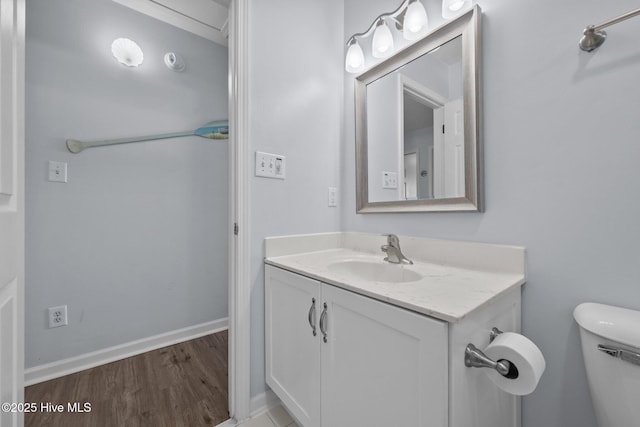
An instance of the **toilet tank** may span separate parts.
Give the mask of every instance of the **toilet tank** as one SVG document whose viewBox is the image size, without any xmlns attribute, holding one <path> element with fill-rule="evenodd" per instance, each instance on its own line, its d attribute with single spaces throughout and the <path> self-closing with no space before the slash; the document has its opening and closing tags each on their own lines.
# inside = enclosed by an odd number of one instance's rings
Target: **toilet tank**
<svg viewBox="0 0 640 427">
<path fill-rule="evenodd" d="M 585 303 L 575 307 L 574 317 L 580 328 L 580 335 L 585 366 L 593 404 L 599 427 L 630 427 L 640 425 L 640 311 L 594 303 Z"/>
</svg>

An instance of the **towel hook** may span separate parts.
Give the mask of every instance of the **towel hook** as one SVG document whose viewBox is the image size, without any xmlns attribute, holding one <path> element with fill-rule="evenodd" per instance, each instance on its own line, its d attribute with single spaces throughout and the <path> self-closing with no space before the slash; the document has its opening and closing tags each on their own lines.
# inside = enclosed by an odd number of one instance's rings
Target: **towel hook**
<svg viewBox="0 0 640 427">
<path fill-rule="evenodd" d="M 583 35 L 579 42 L 579 47 L 584 51 L 590 52 L 598 48 L 605 42 L 607 35 L 603 28 L 605 28 L 623 21 L 640 14 L 640 8 L 626 13 L 596 26 L 592 25 L 587 26 L 583 31 Z"/>
</svg>

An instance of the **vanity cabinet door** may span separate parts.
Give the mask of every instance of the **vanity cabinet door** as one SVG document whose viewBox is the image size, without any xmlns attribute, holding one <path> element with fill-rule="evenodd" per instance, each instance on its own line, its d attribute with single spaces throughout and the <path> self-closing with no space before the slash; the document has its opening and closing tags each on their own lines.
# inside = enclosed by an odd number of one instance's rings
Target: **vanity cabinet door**
<svg viewBox="0 0 640 427">
<path fill-rule="evenodd" d="M 328 285 L 322 285 L 322 300 L 327 303 L 326 329 L 327 333 L 327 343 L 322 342 L 322 427 L 346 427 L 359 426 L 376 427 L 399 426 L 424 427 L 446 427 L 448 422 L 448 324 L 444 322 Z"/>
<path fill-rule="evenodd" d="M 317 325 L 314 337 L 312 324 L 318 325 L 321 310 L 320 291 L 320 282 L 277 268 L 265 265 L 265 340 L 266 362 L 266 381 L 290 412 L 306 427 L 320 427 L 320 378 L 321 334 Z M 315 314 L 313 308 L 315 300 Z"/>
</svg>

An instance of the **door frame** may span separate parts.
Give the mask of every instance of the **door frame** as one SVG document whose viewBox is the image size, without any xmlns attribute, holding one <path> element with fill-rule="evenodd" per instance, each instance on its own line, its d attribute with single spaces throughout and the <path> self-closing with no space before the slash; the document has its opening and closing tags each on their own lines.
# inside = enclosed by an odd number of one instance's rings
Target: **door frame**
<svg viewBox="0 0 640 427">
<path fill-rule="evenodd" d="M 7 404 L 24 402 L 24 345 L 25 329 L 24 324 L 25 254 L 24 250 L 25 238 L 25 180 L 24 176 L 25 154 L 25 0 L 0 0 L 0 12 L 2 16 L 0 27 L 2 34 L 0 41 L 0 91 L 2 95 L 0 101 L 0 288 L 0 370 L 0 392 L 3 398 L 3 407 Z M 20 427 L 24 426 L 24 415 L 22 411 L 3 411 L 0 415 L 0 424 Z"/>
<path fill-rule="evenodd" d="M 239 422 L 249 418 L 251 414 L 250 369 L 250 225 L 249 219 L 251 162 L 249 136 L 249 0 L 232 0 L 230 5 L 229 28 L 229 121 L 230 128 L 229 177 L 231 199 L 229 205 L 229 246 L 230 250 L 229 271 L 229 412 L 232 420 Z"/>
<path fill-rule="evenodd" d="M 250 373 L 250 244 L 249 213 L 251 157 L 249 153 L 249 90 L 248 86 L 249 52 L 249 0 L 232 0 L 230 5 L 229 62 L 229 123 L 230 127 L 229 174 L 230 201 L 229 206 L 229 354 L 229 412 L 232 420 L 239 422 L 249 418 L 251 410 Z M 17 124 L 16 135 L 19 140 L 19 149 L 24 153 L 24 95 L 25 67 L 17 65 L 15 78 L 12 78 L 11 87 L 21 97 L 12 106 L 12 112 Z M 24 64 L 24 55 L 25 35 L 23 29 L 15 33 L 16 58 Z M 17 373 L 18 377 L 24 375 L 23 360 L 19 360 Z M 24 22 L 24 0 L 16 0 L 21 7 L 19 11 Z M 25 236 L 24 226 L 18 232 L 23 243 Z M 24 292 L 24 281 L 20 280 L 18 292 Z M 20 329 L 19 341 L 24 342 L 24 329 Z M 18 248 L 19 256 L 24 256 L 23 246 Z M 24 224 L 24 213 L 22 209 L 20 223 Z M 20 394 L 24 391 L 20 378 Z M 237 235 L 234 233 L 235 225 L 239 231 Z M 24 300 L 20 300 L 24 312 Z M 24 191 L 20 196 L 24 201 Z"/>
</svg>

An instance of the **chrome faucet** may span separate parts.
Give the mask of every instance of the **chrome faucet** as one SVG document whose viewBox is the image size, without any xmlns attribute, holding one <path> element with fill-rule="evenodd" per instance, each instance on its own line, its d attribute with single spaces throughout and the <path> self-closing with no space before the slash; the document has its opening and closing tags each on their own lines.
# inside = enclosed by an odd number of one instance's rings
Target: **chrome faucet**
<svg viewBox="0 0 640 427">
<path fill-rule="evenodd" d="M 383 260 L 396 264 L 405 263 L 409 264 L 413 264 L 413 262 L 404 256 L 401 251 L 399 243 L 399 239 L 396 235 L 392 234 L 387 235 L 387 244 L 381 246 L 381 250 L 388 255 Z"/>
</svg>

